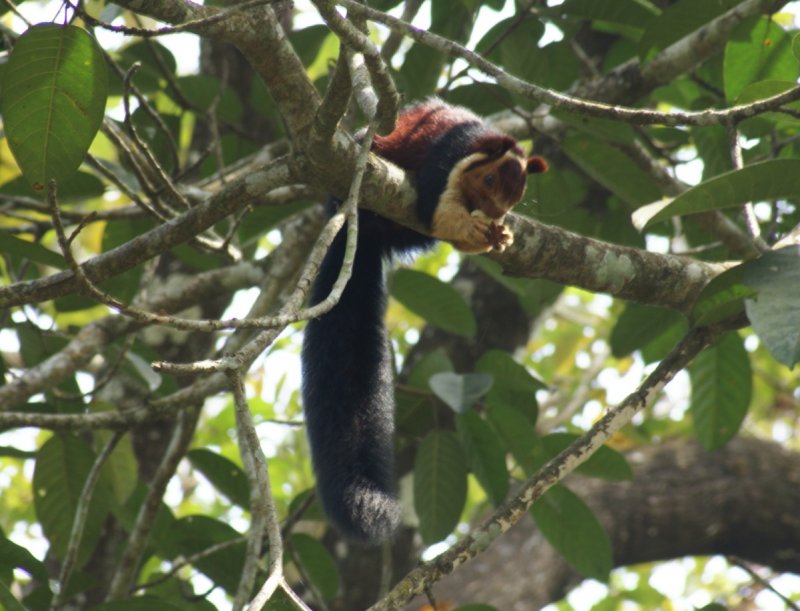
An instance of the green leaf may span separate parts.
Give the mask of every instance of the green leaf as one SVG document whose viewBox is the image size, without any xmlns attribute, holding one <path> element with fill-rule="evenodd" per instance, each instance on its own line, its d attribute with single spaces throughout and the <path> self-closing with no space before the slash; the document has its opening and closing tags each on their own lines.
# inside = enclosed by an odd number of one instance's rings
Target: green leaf
<svg viewBox="0 0 800 611">
<path fill-rule="evenodd" d="M 589 476 L 614 481 L 633 479 L 633 472 L 624 455 L 606 445 L 602 446 L 575 470 Z M 549 458 L 553 458 L 572 444 L 580 435 L 561 432 L 547 435 L 542 438 L 542 444 Z"/>
<path fill-rule="evenodd" d="M 641 58 L 645 58 L 652 51 L 660 51 L 702 26 L 739 3 L 742 0 L 716 0 L 712 2 L 693 0 L 680 0 L 664 8 L 658 19 L 651 19 L 648 23 L 639 45 L 639 53 Z"/>
<path fill-rule="evenodd" d="M 543 308 L 552 304 L 557 296 L 563 291 L 564 287 L 553 282 L 543 279 L 513 278 L 503 274 L 502 267 L 496 262 L 484 257 L 472 258 L 471 263 L 478 267 L 498 283 L 517 295 L 520 304 L 527 314 L 534 316 L 540 314 Z M 553 172 L 548 172 L 542 176 L 550 176 Z M 521 212 L 518 206 L 516 211 Z M 537 181 L 537 185 L 542 184 Z"/>
<path fill-rule="evenodd" d="M 101 471 L 101 476 L 117 503 L 124 504 L 134 492 L 139 479 L 138 464 L 133 448 L 131 436 L 127 435 L 119 440 L 104 464 Z M 112 431 L 96 431 L 94 434 L 99 445 L 95 447 L 104 447 L 112 437 Z M 92 405 L 92 411 L 98 411 L 96 406 L 101 405 L 108 411 L 115 408 L 109 404 L 105 404 L 95 401 Z"/>
<path fill-rule="evenodd" d="M 716 449 L 724 445 L 737 433 L 749 407 L 752 390 L 752 374 L 749 356 L 738 333 L 732 332 L 725 335 L 721 340 L 698 355 L 689 367 L 692 390 L 690 409 L 693 419 L 695 432 L 702 446 L 708 450 Z"/>
<path fill-rule="evenodd" d="M 117 60 L 121 69 L 126 73 L 138 61 L 139 67 L 133 78 L 133 82 L 142 93 L 149 94 L 160 90 L 166 86 L 168 76 L 174 77 L 177 73 L 177 63 L 173 53 L 156 40 L 150 39 L 148 40 L 141 40 L 128 45 L 119 51 Z M 109 83 L 110 95 L 121 96 L 124 91 L 124 85 L 122 79 L 113 71 Z"/>
<path fill-rule="evenodd" d="M 445 372 L 449 372 L 453 370 L 453 365 L 446 352 L 442 349 L 438 349 L 426 354 L 414 365 L 408 380 L 408 384 L 416 388 L 427 390 L 429 387 L 429 381 L 432 376 L 438 373 Z"/>
<path fill-rule="evenodd" d="M 429 379 L 436 373 L 452 371 L 453 366 L 444 350 L 438 349 L 423 356 L 414 366 L 408 379 L 408 386 L 424 392 L 419 392 L 401 387 L 396 388 L 396 408 L 395 421 L 398 432 L 418 437 L 422 437 L 435 426 L 435 410 L 431 409 L 431 403 L 432 399 L 429 394 Z"/>
<path fill-rule="evenodd" d="M 790 367 L 800 361 L 800 247 L 794 245 L 769 252 L 754 261 L 743 264 L 743 282 L 749 287 L 757 292 L 757 296 L 746 301 L 746 311 L 756 333 L 765 346 L 776 359 Z"/>
<path fill-rule="evenodd" d="M 298 607 L 289 596 L 283 588 L 278 588 L 263 608 L 263 611 L 297 611 Z"/>
<path fill-rule="evenodd" d="M 800 34 L 795 34 L 792 38 L 792 51 L 794 56 L 797 61 L 800 61 Z"/>
<path fill-rule="evenodd" d="M 650 2 L 643 0 L 567 0 L 561 9 L 567 14 L 590 19 L 616 23 L 636 28 L 642 28 L 652 19 L 660 14 L 660 10 Z"/>
<path fill-rule="evenodd" d="M 182 555 L 186 556 L 198 553 L 220 543 L 238 540 L 240 541 L 195 562 L 194 566 L 229 593 L 236 591 L 243 567 L 246 543 L 243 536 L 228 524 L 205 515 L 193 515 L 176 520 L 169 529 L 168 534 L 157 542 L 158 546 L 172 556 Z"/>
<path fill-rule="evenodd" d="M 513 408 L 526 415 L 533 424 L 536 420 L 538 411 L 538 404 L 536 398 L 536 391 L 546 387 L 544 383 L 537 379 L 522 365 L 516 362 L 508 353 L 498 350 L 492 350 L 483 354 L 476 365 L 476 370 L 492 376 L 495 382 L 487 394 L 485 400 L 488 405 L 502 405 Z"/>
<path fill-rule="evenodd" d="M 306 574 L 325 600 L 332 600 L 337 594 L 339 587 L 339 576 L 336 562 L 325 547 L 317 540 L 306 534 L 297 533 L 291 535 L 291 542 L 304 569 Z"/>
<path fill-rule="evenodd" d="M 178 86 L 185 99 L 191 100 L 193 106 L 203 112 L 208 112 L 213 109 L 215 113 L 220 119 L 234 123 L 240 120 L 242 113 L 242 105 L 240 100 L 231 88 L 216 78 L 201 74 L 181 76 L 177 81 Z"/>
<path fill-rule="evenodd" d="M 528 79 L 534 77 L 538 49 L 537 43 L 544 33 L 544 26 L 541 20 L 534 16 L 522 17 L 518 15 L 498 22 L 483 37 L 476 46 L 476 52 L 487 57 L 491 61 L 501 66 L 508 72 L 522 78 Z"/>
<path fill-rule="evenodd" d="M 27 611 L 25 607 L 19 602 L 4 583 L 0 580 L 0 607 L 6 611 Z"/>
<path fill-rule="evenodd" d="M 37 191 L 42 191 L 49 179 L 54 178 L 60 183 L 74 174 L 85 157 L 103 118 L 107 94 L 107 69 L 101 48 L 87 32 L 78 27 L 43 24 L 32 27 L 19 38 L 10 56 L 4 74 L 2 99 L 0 105 L 10 148 L 23 174 Z"/>
<path fill-rule="evenodd" d="M 104 603 L 96 606 L 91 607 L 93 611 L 150 611 L 154 609 L 161 611 L 182 611 L 182 608 L 160 597 L 149 595 L 139 596 L 123 601 L 116 601 Z"/>
<path fill-rule="evenodd" d="M 43 562 L 34 557 L 28 549 L 15 543 L 0 535 L 0 567 L 10 568 L 8 569 L 21 568 L 31 576 L 42 582 L 46 583 L 49 578 L 48 572 Z"/>
<path fill-rule="evenodd" d="M 728 136 L 725 127 L 718 125 L 696 126 L 691 128 L 692 141 L 703 163 L 703 172 L 702 177 L 704 181 L 721 174 L 732 170 L 732 161 L 730 156 Z"/>
<path fill-rule="evenodd" d="M 564 486 L 557 484 L 545 493 L 530 509 L 538 527 L 547 540 L 578 571 L 587 577 L 607 582 L 613 564 L 611 544 L 603 528 L 590 508 L 578 497 Z"/>
<path fill-rule="evenodd" d="M 414 471 L 414 506 L 420 522 L 419 530 L 424 542 L 430 544 L 442 540 L 455 529 L 464 507 L 467 490 L 467 473 L 464 453 L 456 435 L 450 432 L 432 431 L 421 443 L 417 453 Z"/>
<path fill-rule="evenodd" d="M 719 175 L 692 188 L 670 201 L 653 203 L 638 209 L 632 215 L 633 223 L 639 230 L 643 230 L 658 222 L 676 216 L 691 214 L 737 206 L 745 203 L 788 198 L 795 199 L 800 191 L 800 159 L 776 159 L 757 163 Z"/>
<path fill-rule="evenodd" d="M 489 424 L 474 412 L 468 412 L 457 418 L 457 429 L 471 469 L 477 479 L 494 505 L 498 505 L 505 499 L 509 485 L 509 476 L 505 460 L 505 453 L 499 439 Z"/>
<path fill-rule="evenodd" d="M 0 446 L 0 457 L 8 457 L 20 459 L 27 459 L 36 457 L 36 452 L 29 451 L 20 449 L 12 446 Z M 23 407 L 18 411 L 26 411 Z"/>
<path fill-rule="evenodd" d="M 21 259 L 25 259 L 60 269 L 65 269 L 67 266 L 66 262 L 62 255 L 47 248 L 39 243 L 19 238 L 5 231 L 0 231 L 0 253 L 7 253 L 13 256 Z"/>
<path fill-rule="evenodd" d="M 52 437 L 39 449 L 33 474 L 34 508 L 43 530 L 49 540 L 56 555 L 62 557 L 67 547 L 76 510 L 86 478 L 96 458 L 91 449 L 76 436 L 68 434 L 57 434 Z M 99 480 L 93 493 L 79 551 L 79 565 L 87 559 L 100 536 L 109 507 L 109 491 Z"/>
<path fill-rule="evenodd" d="M 533 425 L 520 411 L 500 405 L 495 405 L 490 407 L 487 414 L 490 421 L 507 448 L 520 466 L 528 474 L 532 474 L 544 461 L 541 444 Z"/>
<path fill-rule="evenodd" d="M 250 493 L 249 486 L 246 475 L 240 467 L 225 457 L 208 449 L 202 448 L 192 450 L 187 453 L 187 457 L 193 466 L 205 476 L 212 484 L 218 490 L 235 504 L 245 509 L 249 509 Z"/>
<path fill-rule="evenodd" d="M 434 394 L 458 414 L 463 414 L 470 410 L 479 399 L 486 394 L 494 381 L 491 375 L 478 373 L 460 374 L 448 372 L 434 374 L 429 380 L 429 385 Z"/>
<path fill-rule="evenodd" d="M 94 175 L 80 171 L 58 185 L 58 197 L 59 203 L 84 202 L 89 199 L 100 197 L 104 194 L 105 188 L 101 180 Z M 0 189 L 0 194 L 4 194 L 29 197 L 39 199 L 41 195 L 35 191 L 23 176 L 21 176 L 4 184 Z"/>
<path fill-rule="evenodd" d="M 678 327 L 682 330 L 686 328 L 686 321 L 680 313 L 664 308 L 633 303 L 628 303 L 618 318 L 611 332 L 610 341 L 613 357 L 622 358 L 656 340 L 663 335 L 670 334 L 673 328 Z"/>
<path fill-rule="evenodd" d="M 464 337 L 474 337 L 477 324 L 472 312 L 462 296 L 449 285 L 431 275 L 415 270 L 401 269 L 393 274 L 390 290 L 392 296 L 410 310 L 423 318 L 429 323 L 445 331 Z"/>
<path fill-rule="evenodd" d="M 439 51 L 421 44 L 413 44 L 406 54 L 399 72 L 399 85 L 408 100 L 420 99 L 430 94 L 436 87 L 437 83 L 443 72 L 446 57 Z M 465 42 L 472 22 L 472 15 L 461 2 L 430 2 L 431 21 L 428 30 L 458 42 Z"/>
<path fill-rule="evenodd" d="M 691 317 L 696 326 L 709 325 L 730 317 L 743 310 L 745 306 L 745 299 L 755 295 L 756 291 L 746 286 L 743 282 L 743 266 L 737 266 L 722 273 L 711 280 L 703 289 L 694 305 Z"/>
<path fill-rule="evenodd" d="M 318 24 L 309 27 L 293 30 L 289 35 L 290 42 L 300 58 L 304 66 L 308 67 L 313 63 L 322 47 L 323 43 L 331 30 L 325 25 Z"/>
<path fill-rule="evenodd" d="M 792 54 L 792 44 L 789 35 L 773 20 L 762 16 L 756 20 L 749 20 L 741 24 L 735 31 L 726 45 L 724 55 L 724 78 L 726 99 L 732 104 L 747 85 L 762 80 L 781 80 L 794 81 L 797 76 L 797 62 Z"/>
<path fill-rule="evenodd" d="M 575 163 L 594 179 L 607 188 L 630 206 L 635 207 L 653 201 L 659 197 L 660 193 L 650 176 L 622 151 L 602 140 L 581 136 L 571 136 L 563 142 L 561 148 Z"/>
</svg>

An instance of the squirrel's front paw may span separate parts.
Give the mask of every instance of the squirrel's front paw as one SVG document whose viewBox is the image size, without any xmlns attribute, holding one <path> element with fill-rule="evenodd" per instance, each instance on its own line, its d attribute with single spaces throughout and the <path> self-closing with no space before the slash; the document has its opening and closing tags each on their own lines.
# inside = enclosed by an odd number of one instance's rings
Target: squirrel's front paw
<svg viewBox="0 0 800 611">
<path fill-rule="evenodd" d="M 494 224 L 491 219 L 482 213 L 476 215 L 477 210 L 470 215 L 470 222 L 467 234 L 462 242 L 469 245 L 469 252 L 485 252 L 493 249 L 493 228 Z"/>
<path fill-rule="evenodd" d="M 485 250 L 493 250 L 502 252 L 513 243 L 513 233 L 506 226 L 502 224 L 503 217 L 494 220 L 479 209 L 475 209 L 471 214 L 474 230 L 482 232 L 485 240 L 484 244 L 489 247 Z"/>
<path fill-rule="evenodd" d="M 513 234 L 509 228 L 502 224 L 492 222 L 489 227 L 489 241 L 493 249 L 499 252 L 503 252 L 505 249 L 513 244 L 514 238 Z"/>
</svg>

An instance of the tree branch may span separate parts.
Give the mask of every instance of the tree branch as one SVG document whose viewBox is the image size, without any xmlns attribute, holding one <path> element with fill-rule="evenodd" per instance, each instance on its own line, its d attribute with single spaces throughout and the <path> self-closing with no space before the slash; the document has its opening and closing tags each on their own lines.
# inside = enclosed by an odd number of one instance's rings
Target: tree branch
<svg viewBox="0 0 800 611">
<path fill-rule="evenodd" d="M 725 331 L 738 325 L 742 321 L 729 321 L 725 324 L 709 327 L 692 329 L 635 391 L 619 405 L 611 409 L 585 434 L 528 479 L 516 496 L 500 506 L 484 524 L 474 530 L 446 552 L 411 572 L 383 599 L 371 608 L 372 611 L 395 609 L 406 603 L 410 598 L 423 592 L 434 583 L 483 551 L 499 536 L 510 529 L 547 490 L 566 476 L 590 456 L 641 409 L 652 402 L 668 382 L 694 358 L 701 350 L 714 341 Z"/>
</svg>

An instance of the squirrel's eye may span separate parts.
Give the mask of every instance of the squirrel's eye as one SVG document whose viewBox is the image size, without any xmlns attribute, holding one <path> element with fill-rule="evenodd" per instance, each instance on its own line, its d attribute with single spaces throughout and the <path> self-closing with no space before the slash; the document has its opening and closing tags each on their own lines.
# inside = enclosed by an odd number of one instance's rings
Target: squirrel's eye
<svg viewBox="0 0 800 611">
<path fill-rule="evenodd" d="M 485 185 L 491 187 L 495 182 L 495 175 L 493 174 L 488 174 L 484 176 L 484 181 Z"/>
</svg>

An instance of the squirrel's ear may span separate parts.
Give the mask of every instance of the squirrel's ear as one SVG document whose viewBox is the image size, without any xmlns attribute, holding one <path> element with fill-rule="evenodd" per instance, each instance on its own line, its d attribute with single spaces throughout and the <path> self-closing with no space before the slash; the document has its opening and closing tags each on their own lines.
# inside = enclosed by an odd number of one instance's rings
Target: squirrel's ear
<svg viewBox="0 0 800 611">
<path fill-rule="evenodd" d="M 529 174 L 546 172 L 549 168 L 548 164 L 544 158 L 537 156 L 530 156 L 527 161 L 526 167 Z"/>
</svg>

